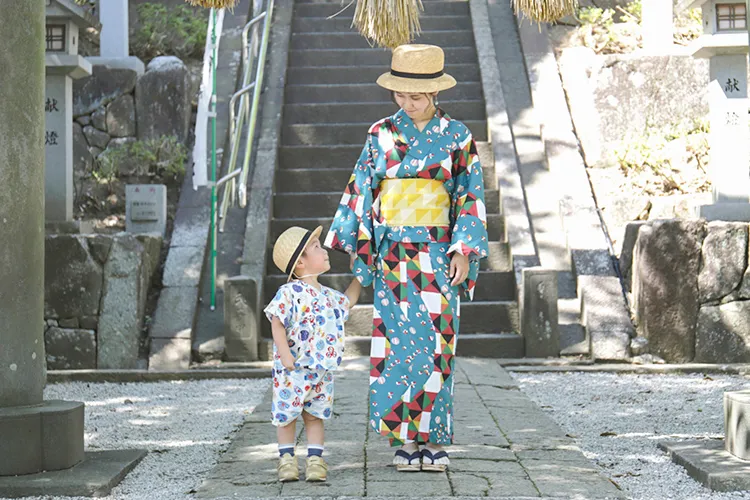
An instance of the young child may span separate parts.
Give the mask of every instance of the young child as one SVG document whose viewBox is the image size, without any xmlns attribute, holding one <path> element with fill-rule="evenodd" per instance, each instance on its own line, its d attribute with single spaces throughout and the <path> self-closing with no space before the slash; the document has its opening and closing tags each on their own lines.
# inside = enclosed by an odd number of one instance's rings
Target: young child
<svg viewBox="0 0 750 500">
<path fill-rule="evenodd" d="M 321 244 L 319 238 L 323 227 L 310 231 L 297 227 L 290 227 L 277 239 L 273 251 L 273 261 L 288 278 L 288 282 L 280 287 L 276 295 L 264 312 L 271 323 L 274 343 L 272 422 L 277 428 L 279 453 L 278 476 L 280 482 L 295 481 L 299 479 L 298 463 L 295 455 L 296 421 L 301 415 L 304 421 L 308 445 L 308 456 L 306 464 L 306 480 L 318 482 L 327 480 L 327 466 L 322 457 L 324 449 L 324 420 L 331 418 L 334 390 L 334 374 L 342 360 L 344 345 L 344 326 L 350 310 L 358 301 L 361 289 L 359 281 L 355 278 L 344 294 L 319 284 L 317 277 L 331 269 L 328 254 Z"/>
</svg>

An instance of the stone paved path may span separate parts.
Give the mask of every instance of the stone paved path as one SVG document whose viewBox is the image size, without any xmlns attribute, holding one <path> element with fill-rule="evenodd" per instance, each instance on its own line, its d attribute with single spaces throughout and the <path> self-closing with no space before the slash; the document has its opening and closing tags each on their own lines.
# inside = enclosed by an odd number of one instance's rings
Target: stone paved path
<svg viewBox="0 0 750 500">
<path fill-rule="evenodd" d="M 367 392 L 369 360 L 358 358 L 346 362 L 344 369 L 336 375 L 335 417 L 326 424 L 326 458 L 330 468 L 328 482 L 323 484 L 293 483 L 276 483 L 275 471 L 277 452 L 275 429 L 269 422 L 270 408 L 270 391 L 236 435 L 230 447 L 196 493 L 198 498 L 347 497 L 406 497 L 415 498 L 468 497 L 535 498 L 544 497 L 573 498 L 621 498 L 625 497 L 581 452 L 572 439 L 533 402 L 521 392 L 513 379 L 494 359 L 459 359 L 456 374 L 455 445 L 450 448 L 452 463 L 448 473 L 399 473 L 390 465 L 393 453 L 386 441 L 373 433 L 367 424 Z M 297 451 L 301 458 L 305 456 L 305 443 L 301 425 Z M 299 464 L 304 470 L 304 459 Z"/>
</svg>

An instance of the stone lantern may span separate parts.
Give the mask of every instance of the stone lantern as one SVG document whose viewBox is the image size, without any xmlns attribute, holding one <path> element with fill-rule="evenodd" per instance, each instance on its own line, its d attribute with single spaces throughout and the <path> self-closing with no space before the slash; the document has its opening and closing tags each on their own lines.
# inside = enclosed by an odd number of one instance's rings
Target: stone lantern
<svg viewBox="0 0 750 500">
<path fill-rule="evenodd" d="M 92 69 L 91 63 L 78 54 L 80 30 L 99 26 L 97 21 L 71 0 L 46 0 L 46 45 L 45 60 L 46 66 L 45 109 L 45 217 L 48 222 L 71 221 L 73 217 L 73 150 L 72 81 L 91 75 Z"/>
<path fill-rule="evenodd" d="M 713 186 L 713 204 L 698 207 L 698 215 L 710 220 L 750 221 L 750 160 L 747 81 L 748 28 L 747 23 L 747 9 L 745 0 L 688 0 L 682 3 L 685 9 L 701 8 L 704 33 L 687 48 L 694 57 L 709 59 L 709 86 L 708 91 L 710 128 L 710 175 Z"/>
</svg>

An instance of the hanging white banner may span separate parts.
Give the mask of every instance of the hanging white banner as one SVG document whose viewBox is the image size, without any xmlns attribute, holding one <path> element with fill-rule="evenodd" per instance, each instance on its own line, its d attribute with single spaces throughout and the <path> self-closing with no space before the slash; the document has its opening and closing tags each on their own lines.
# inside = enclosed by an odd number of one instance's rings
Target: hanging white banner
<svg viewBox="0 0 750 500">
<path fill-rule="evenodd" d="M 209 140 L 208 131 L 208 123 L 213 84 L 212 78 L 216 76 L 212 74 L 214 51 L 218 54 L 218 50 L 222 29 L 225 9 L 211 9 L 204 56 L 202 74 L 195 129 L 195 142 L 193 150 L 193 188 L 197 190 L 197 187 L 208 185 L 208 171 L 207 167 L 209 154 L 208 145 Z M 212 32 L 214 28 L 214 16 L 216 16 L 215 28 L 216 32 L 215 43 L 213 41 Z"/>
</svg>

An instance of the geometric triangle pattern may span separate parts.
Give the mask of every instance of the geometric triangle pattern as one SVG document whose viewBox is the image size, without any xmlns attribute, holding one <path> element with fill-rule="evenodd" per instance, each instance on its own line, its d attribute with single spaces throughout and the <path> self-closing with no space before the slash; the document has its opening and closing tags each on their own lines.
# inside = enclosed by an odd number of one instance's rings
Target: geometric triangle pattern
<svg viewBox="0 0 750 500">
<path fill-rule="evenodd" d="M 421 316 L 430 320 L 420 329 L 421 339 L 433 339 L 432 344 L 426 341 L 424 351 L 432 361 L 427 370 L 427 377 L 422 387 L 411 387 L 399 398 L 390 402 L 390 406 L 379 412 L 380 418 L 375 429 L 395 446 L 408 442 L 426 443 L 430 440 L 434 407 L 437 400 L 452 394 L 452 381 L 451 376 L 453 372 L 457 322 L 451 303 L 442 292 L 432 266 L 434 257 L 430 253 L 430 243 L 413 243 L 397 242 L 390 245 L 385 255 L 380 255 L 383 281 L 391 293 L 387 298 L 393 300 L 392 305 L 400 311 L 409 311 L 410 295 L 420 298 L 414 304 L 419 308 Z M 371 386 L 379 390 L 376 381 L 381 380 L 392 360 L 388 359 L 394 346 L 388 340 L 388 330 L 381 317 L 382 311 L 374 317 L 370 372 Z M 453 297 L 453 303 L 457 305 L 458 297 Z M 444 439 L 450 442 L 452 434 Z"/>
</svg>

